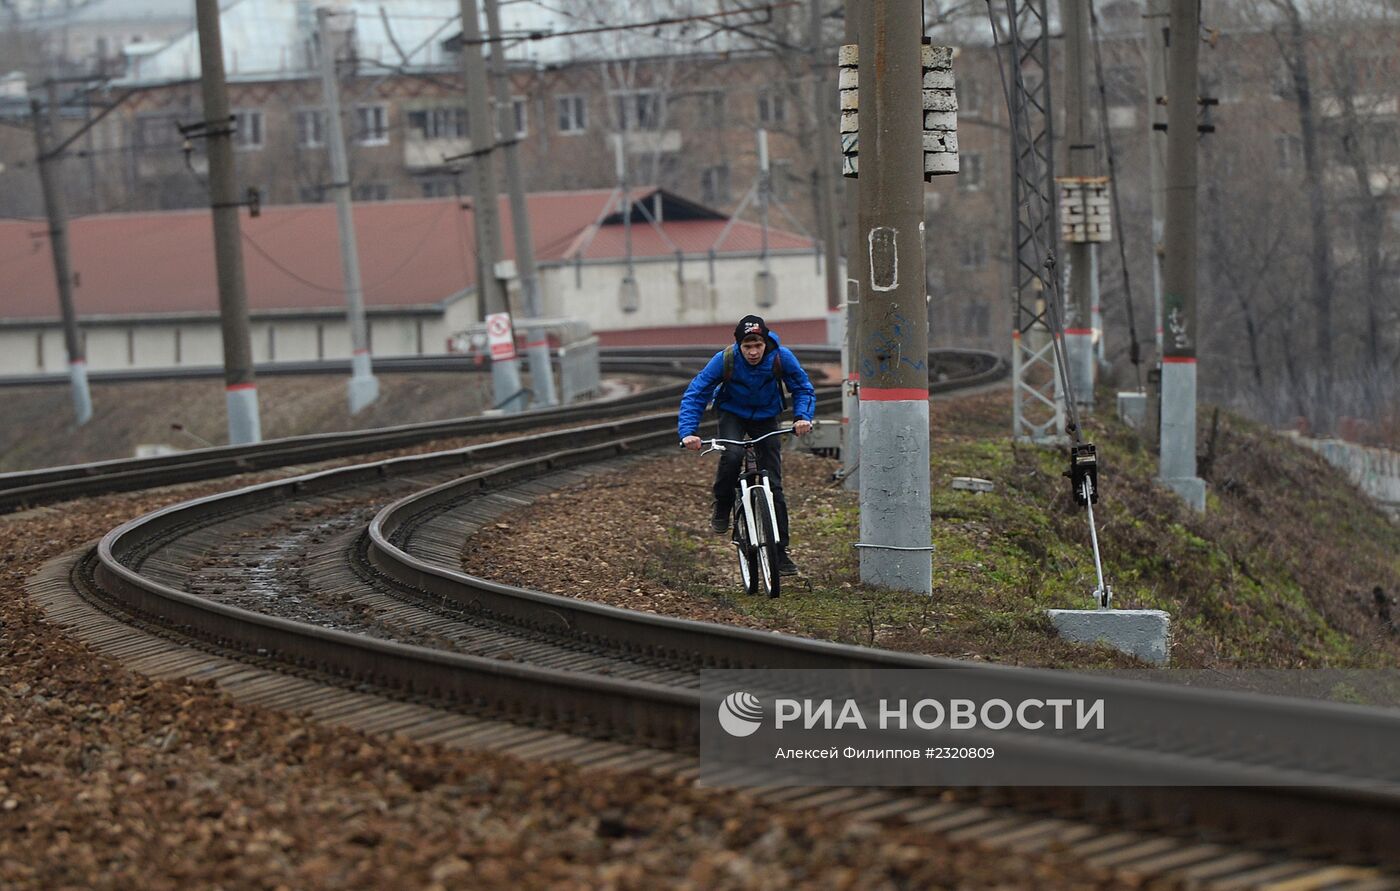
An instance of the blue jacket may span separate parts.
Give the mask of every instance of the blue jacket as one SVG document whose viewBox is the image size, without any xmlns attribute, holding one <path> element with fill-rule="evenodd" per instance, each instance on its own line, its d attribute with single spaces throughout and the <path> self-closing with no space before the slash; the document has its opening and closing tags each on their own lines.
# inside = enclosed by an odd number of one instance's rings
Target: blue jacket
<svg viewBox="0 0 1400 891">
<path fill-rule="evenodd" d="M 750 366 L 737 349 L 730 381 L 724 385 L 724 354 L 722 350 L 710 359 L 702 371 L 692 380 L 682 398 L 678 419 L 678 432 L 681 439 L 697 432 L 706 405 L 714 398 L 716 409 L 750 419 L 773 418 L 782 412 L 782 398 L 772 368 L 775 350 L 780 353 L 784 384 L 791 395 L 795 420 L 813 420 L 816 394 L 807 374 L 794 354 L 780 344 L 777 335 L 769 331 L 771 345 L 758 365 Z"/>
</svg>

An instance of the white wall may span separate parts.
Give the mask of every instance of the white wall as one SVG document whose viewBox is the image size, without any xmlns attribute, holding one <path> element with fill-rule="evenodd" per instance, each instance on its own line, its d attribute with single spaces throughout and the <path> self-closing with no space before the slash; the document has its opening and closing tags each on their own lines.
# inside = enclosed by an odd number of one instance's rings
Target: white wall
<svg viewBox="0 0 1400 891">
<path fill-rule="evenodd" d="M 176 323 L 148 322 L 136 324 L 84 328 L 89 371 L 223 364 L 222 329 L 217 321 Z M 257 320 L 250 325 L 250 341 L 254 362 L 314 361 L 319 358 L 344 359 L 351 356 L 351 339 L 345 318 L 327 317 L 320 320 Z M 475 300 L 457 300 L 443 315 L 429 316 L 374 317 L 370 319 L 373 356 L 406 356 L 419 354 L 420 325 L 422 354 L 444 354 L 449 333 L 474 320 Z M 67 358 L 61 326 L 57 323 L 42 329 L 0 330 L 0 375 L 67 373 Z"/>
<path fill-rule="evenodd" d="M 727 323 L 747 313 L 758 312 L 771 320 L 824 317 L 826 310 L 824 278 L 811 254 L 770 257 L 770 272 L 777 282 L 777 298 L 772 307 L 761 308 L 756 305 L 755 276 L 761 267 L 758 257 L 717 257 L 714 264 L 715 280 L 711 286 L 709 264 L 704 258 L 686 258 L 682 266 L 683 283 L 678 280 L 675 258 L 633 263 L 640 304 L 635 312 L 624 312 L 619 302 L 619 286 L 627 268 L 624 263 L 584 264 L 578 277 L 574 266 L 549 267 L 541 271 L 545 297 L 545 315 L 555 318 L 583 318 L 594 331 Z"/>
</svg>

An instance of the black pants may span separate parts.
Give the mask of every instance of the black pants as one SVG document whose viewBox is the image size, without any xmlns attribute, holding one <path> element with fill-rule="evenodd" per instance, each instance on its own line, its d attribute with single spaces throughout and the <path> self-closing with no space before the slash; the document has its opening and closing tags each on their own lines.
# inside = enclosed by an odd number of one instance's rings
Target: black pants
<svg viewBox="0 0 1400 891">
<path fill-rule="evenodd" d="M 781 547 L 786 548 L 789 540 L 788 514 L 782 483 L 781 437 L 772 437 L 754 446 L 759 471 L 767 470 L 775 504 Z M 714 488 L 715 501 L 728 512 L 733 510 L 736 489 L 743 466 L 745 449 L 728 445 L 720 458 Z M 746 419 L 721 410 L 718 414 L 718 439 L 743 440 L 743 434 L 756 438 L 778 429 L 777 417 L 758 419 Z"/>
</svg>

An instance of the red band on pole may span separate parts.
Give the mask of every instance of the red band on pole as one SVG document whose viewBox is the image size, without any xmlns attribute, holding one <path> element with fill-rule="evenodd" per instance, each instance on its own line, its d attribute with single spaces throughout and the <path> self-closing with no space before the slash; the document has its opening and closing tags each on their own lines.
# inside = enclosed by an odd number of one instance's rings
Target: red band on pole
<svg viewBox="0 0 1400 891">
<path fill-rule="evenodd" d="M 926 388 L 882 388 L 862 387 L 859 394 L 860 401 L 927 401 L 929 395 Z"/>
<path fill-rule="evenodd" d="M 548 347 L 548 340 L 537 340 L 525 344 L 526 348 L 530 349 L 538 347 Z"/>
<path fill-rule="evenodd" d="M 353 355 L 366 355 L 370 353 L 370 350 L 366 348 L 358 349 L 353 351 Z"/>
<path fill-rule="evenodd" d="M 853 371 L 848 374 L 847 380 L 852 381 L 859 381 L 860 377 L 858 372 Z"/>
<path fill-rule="evenodd" d="M 1067 336 L 1076 335 L 1088 336 L 1093 334 L 1093 328 L 1068 328 L 1064 330 Z"/>
<path fill-rule="evenodd" d="M 1164 356 L 1161 361 L 1165 364 L 1195 364 L 1198 358 L 1194 356 Z"/>
<path fill-rule="evenodd" d="M 226 386 L 226 391 L 230 392 L 234 391 L 249 390 L 256 390 L 256 383 L 241 383 L 239 384 L 231 384 Z"/>
</svg>

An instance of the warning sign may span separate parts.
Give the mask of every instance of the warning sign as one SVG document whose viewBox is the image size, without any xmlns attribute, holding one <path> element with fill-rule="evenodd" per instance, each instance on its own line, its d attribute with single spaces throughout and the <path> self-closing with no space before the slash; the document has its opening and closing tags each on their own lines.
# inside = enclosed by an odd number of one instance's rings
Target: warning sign
<svg viewBox="0 0 1400 891">
<path fill-rule="evenodd" d="M 514 334 L 509 313 L 495 313 L 486 315 L 487 334 L 490 353 L 493 360 L 508 360 L 516 357 Z"/>
</svg>

